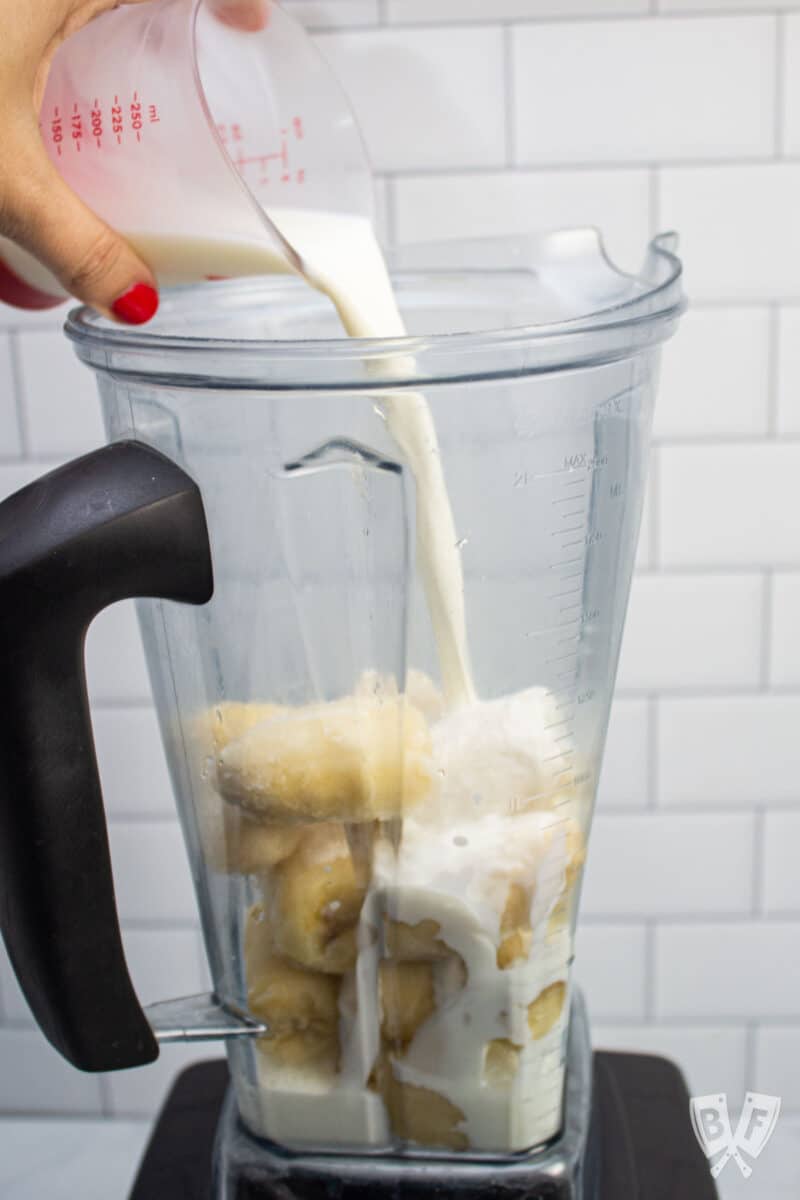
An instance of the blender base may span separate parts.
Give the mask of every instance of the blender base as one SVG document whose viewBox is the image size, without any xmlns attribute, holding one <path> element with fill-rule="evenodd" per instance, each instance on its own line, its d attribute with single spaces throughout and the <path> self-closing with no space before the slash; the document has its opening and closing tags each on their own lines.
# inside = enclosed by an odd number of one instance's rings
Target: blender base
<svg viewBox="0 0 800 1200">
<path fill-rule="evenodd" d="M 425 1162 L 418 1165 L 414 1183 L 398 1171 L 410 1161 L 368 1159 L 357 1191 L 343 1172 L 353 1159 L 285 1155 L 245 1133 L 231 1101 L 227 1065 L 222 1061 L 199 1064 L 184 1071 L 173 1087 L 157 1123 L 130 1200 L 292 1200 L 357 1197 L 391 1200 L 462 1197 L 511 1200 L 640 1200 L 719 1200 L 709 1168 L 691 1130 L 688 1092 L 678 1068 L 665 1060 L 648 1056 L 601 1052 L 594 1054 L 591 1117 L 578 1178 L 584 1190 L 576 1193 L 567 1177 L 537 1177 L 534 1169 L 542 1167 L 542 1155 L 521 1158 L 513 1164 L 481 1163 L 472 1179 L 465 1179 L 463 1167 Z M 327 1168 L 321 1175 L 310 1171 L 316 1163 Z M 558 1142 L 547 1153 L 554 1155 Z"/>
<path fill-rule="evenodd" d="M 567 1051 L 563 1130 L 558 1140 L 532 1153 L 503 1158 L 462 1160 L 443 1155 L 396 1155 L 390 1151 L 365 1154 L 294 1152 L 249 1135 L 240 1121 L 232 1093 L 226 1100 L 217 1141 L 214 1200 L 380 1200 L 445 1200 L 454 1195 L 471 1200 L 601 1200 L 597 1192 L 599 1137 L 590 1138 L 592 1083 L 592 1054 L 587 1014 L 582 994 L 574 988 Z"/>
</svg>

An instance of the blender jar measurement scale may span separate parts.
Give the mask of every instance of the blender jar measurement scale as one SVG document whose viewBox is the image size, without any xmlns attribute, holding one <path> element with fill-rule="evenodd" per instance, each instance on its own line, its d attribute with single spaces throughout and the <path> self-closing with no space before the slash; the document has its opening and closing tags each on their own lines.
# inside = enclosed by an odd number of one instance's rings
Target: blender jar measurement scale
<svg viewBox="0 0 800 1200">
<path fill-rule="evenodd" d="M 595 699 L 595 690 L 589 683 L 581 684 L 582 658 L 594 655 L 598 632 L 609 620 L 602 594 L 587 581 L 615 570 L 630 514 L 624 499 L 628 466 L 624 445 L 607 449 L 600 456 L 582 450 L 567 456 L 561 469 L 551 476 L 527 478 L 525 471 L 515 479 L 514 486 L 537 488 L 544 494 L 537 507 L 544 519 L 548 512 L 546 493 L 551 492 L 548 535 L 554 548 L 550 565 L 553 588 L 546 593 L 553 623 L 540 630 L 531 630 L 528 636 L 546 648 L 541 660 L 540 677 L 550 685 L 561 718 L 553 725 L 555 742 L 563 747 L 552 756 L 552 793 L 597 783 L 590 770 L 575 763 L 577 711 Z M 619 416 L 625 415 L 626 399 L 623 395 L 608 402 Z"/>
</svg>

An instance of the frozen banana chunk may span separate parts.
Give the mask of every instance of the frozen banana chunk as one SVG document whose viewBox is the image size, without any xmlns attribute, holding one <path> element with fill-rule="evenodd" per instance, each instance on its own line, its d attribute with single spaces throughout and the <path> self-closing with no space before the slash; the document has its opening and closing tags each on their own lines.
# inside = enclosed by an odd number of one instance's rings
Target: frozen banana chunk
<svg viewBox="0 0 800 1200">
<path fill-rule="evenodd" d="M 407 673 L 407 687 L 406 694 L 410 702 L 423 713 L 429 722 L 433 723 L 441 719 L 445 714 L 446 708 L 443 694 L 428 674 L 412 667 Z"/>
<path fill-rule="evenodd" d="M 434 757 L 441 776 L 440 807 L 444 814 L 464 814 L 465 804 L 470 803 L 475 812 L 511 814 L 549 807 L 556 796 L 554 762 L 565 747 L 556 741 L 559 716 L 554 697 L 545 688 L 532 688 L 513 695 L 465 706 L 448 713 L 433 729 Z"/>
<path fill-rule="evenodd" d="M 501 940 L 497 952 L 497 966 L 502 969 L 507 969 L 528 958 L 532 942 L 532 932 L 530 920 L 531 892 L 518 883 L 514 883 L 510 887 L 506 904 L 502 914 L 500 926 Z"/>
<path fill-rule="evenodd" d="M 584 835 L 578 822 L 574 818 L 570 818 L 566 821 L 565 830 L 567 849 L 566 880 L 566 891 L 570 892 L 574 887 L 579 877 L 586 860 L 586 847 Z"/>
<path fill-rule="evenodd" d="M 432 919 L 424 919 L 415 924 L 411 924 L 386 917 L 384 921 L 384 947 L 387 957 L 402 962 L 434 962 L 446 959 L 452 952 L 440 936 L 440 924 Z"/>
<path fill-rule="evenodd" d="M 258 975 L 249 981 L 248 998 L 250 1012 L 268 1025 L 269 1033 L 258 1040 L 258 1048 L 277 1065 L 292 1067 L 335 1064 L 339 1052 L 338 1035 L 338 1003 L 339 981 L 336 977 L 302 969 L 275 956 L 264 960 Z"/>
<path fill-rule="evenodd" d="M 500 918 L 500 941 L 497 954 L 497 965 L 502 969 L 513 967 L 528 959 L 533 941 L 533 915 L 539 907 L 540 919 L 548 918 L 547 933 L 554 936 L 564 928 L 569 917 L 572 893 L 585 860 L 585 842 L 578 822 L 570 817 L 554 821 L 543 829 L 533 858 L 539 857 L 538 866 L 533 862 L 530 871 L 525 872 L 526 882 L 517 881 L 510 884 L 505 905 Z"/>
<path fill-rule="evenodd" d="M 213 793 L 209 803 L 215 803 L 219 810 L 203 822 L 203 843 L 206 860 L 211 870 L 229 874 L 255 874 L 274 866 L 286 859 L 296 850 L 303 835 L 302 827 L 294 825 L 284 826 L 259 822 L 243 811 L 222 803 L 217 795 Z"/>
<path fill-rule="evenodd" d="M 270 928 L 264 907 L 260 904 L 255 904 L 248 911 L 244 934 L 244 955 L 246 979 L 249 987 L 259 978 L 263 976 L 268 963 L 275 957 L 273 948 Z"/>
<path fill-rule="evenodd" d="M 294 826 L 267 825 L 252 820 L 243 813 L 239 821 L 234 824 L 229 813 L 226 819 L 226 844 L 229 872 L 252 874 L 277 865 L 292 855 L 297 848 L 302 837 L 302 830 Z"/>
<path fill-rule="evenodd" d="M 208 751 L 216 756 L 231 742 L 236 740 L 263 721 L 273 719 L 287 710 L 282 706 L 272 703 L 258 702 L 221 701 L 193 718 L 191 733 L 196 742 L 207 747 Z"/>
<path fill-rule="evenodd" d="M 345 973 L 354 966 L 357 955 L 357 924 L 366 892 L 366 880 L 357 876 L 346 837 L 341 826 L 328 824 L 308 827 L 295 853 L 276 867 L 265 883 L 267 916 L 276 951 L 307 968 L 336 975 Z"/>
<path fill-rule="evenodd" d="M 200 779 L 195 790 L 197 820 L 206 861 L 211 870 L 223 873 L 251 873 L 272 865 L 288 855 L 297 843 L 294 835 L 283 829 L 268 831 L 254 821 L 243 820 L 240 811 L 222 804 L 215 789 L 217 757 L 227 744 L 262 721 L 271 719 L 283 710 L 278 705 L 262 703 L 221 702 L 191 719 L 186 727 L 187 749 L 199 769 Z"/>
<path fill-rule="evenodd" d="M 407 700 L 424 715 L 430 723 L 434 723 L 444 716 L 446 709 L 444 698 L 440 690 L 428 674 L 415 668 L 410 668 L 407 675 L 405 695 Z M 389 696 L 398 697 L 397 679 L 392 675 L 382 674 L 374 670 L 366 670 L 361 673 L 353 693 L 359 696 L 385 697 Z"/>
<path fill-rule="evenodd" d="M 424 1146 L 463 1151 L 469 1149 L 469 1141 L 466 1134 L 457 1127 L 465 1120 L 464 1112 L 441 1094 L 429 1089 L 400 1081 L 394 1076 L 391 1061 L 379 1062 L 376 1072 L 376 1080 L 387 1108 L 393 1133 L 398 1138 Z"/>
<path fill-rule="evenodd" d="M 381 1033 L 396 1051 L 404 1049 L 411 1041 L 419 1028 L 436 1010 L 433 966 L 428 963 L 395 963 L 384 961 L 379 967 L 379 985 L 381 1012 Z"/>
<path fill-rule="evenodd" d="M 357 822 L 396 817 L 427 794 L 432 782 L 430 737 L 425 719 L 418 710 L 398 697 L 356 696 L 316 706 L 283 711 L 279 716 L 259 724 L 226 747 L 219 756 L 218 781 L 223 798 L 266 820 L 306 822 L 334 820 Z"/>
<path fill-rule="evenodd" d="M 535 1000 L 528 1006 L 528 1024 L 533 1040 L 539 1040 L 545 1037 L 555 1026 L 561 1017 L 564 1007 L 568 987 L 564 981 L 559 981 L 545 988 Z"/>
<path fill-rule="evenodd" d="M 519 1067 L 520 1048 L 508 1039 L 494 1039 L 488 1043 L 485 1050 L 483 1072 L 483 1080 L 488 1086 L 499 1090 L 508 1089 L 516 1077 Z"/>
</svg>

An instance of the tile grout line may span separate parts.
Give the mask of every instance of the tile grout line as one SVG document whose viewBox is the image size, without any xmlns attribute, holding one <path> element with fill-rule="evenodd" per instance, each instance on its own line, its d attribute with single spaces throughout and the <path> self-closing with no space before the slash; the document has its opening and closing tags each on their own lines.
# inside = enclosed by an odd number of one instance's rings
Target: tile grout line
<svg viewBox="0 0 800 1200">
<path fill-rule="evenodd" d="M 389 175 L 385 177 L 385 208 L 387 244 L 393 246 L 398 246 L 398 224 L 397 197 L 394 177 Z"/>
<path fill-rule="evenodd" d="M 117 1115 L 114 1110 L 109 1078 L 106 1073 L 101 1073 L 98 1077 L 99 1088 L 100 1092 L 102 1113 L 103 1117 L 107 1119 L 114 1119 Z"/>
<path fill-rule="evenodd" d="M 696 7 L 690 10 L 659 8 L 659 0 L 648 0 L 651 6 L 638 12 L 622 12 L 615 10 L 600 12 L 578 12 L 563 14 L 555 11 L 549 14 L 528 16 L 516 15 L 512 18 L 516 24 L 531 27 L 546 25 L 602 25 L 617 22 L 627 22 L 645 24 L 652 21 L 654 14 L 663 22 L 689 22 L 711 18 L 732 22 L 754 17 L 766 18 L 776 11 L 778 6 L 770 12 L 761 7 L 728 9 Z M 469 19 L 455 21 L 444 17 L 429 21 L 412 20 L 391 22 L 391 28 L 410 32 L 423 33 L 435 30 L 445 30 L 450 31 L 485 26 L 493 21 L 491 17 L 477 16 Z"/>
<path fill-rule="evenodd" d="M 752 915 L 763 920 L 767 918 L 766 907 L 764 862 L 766 847 L 766 811 L 763 806 L 759 806 L 754 810 L 752 880 Z"/>
<path fill-rule="evenodd" d="M 647 779 L 648 785 L 647 810 L 652 811 L 660 810 L 659 765 L 658 736 L 659 732 L 659 712 L 658 695 L 654 693 L 648 696 L 647 746 L 648 754 L 648 765 Z"/>
<path fill-rule="evenodd" d="M 505 24 L 503 28 L 503 61 L 505 116 L 505 144 L 506 166 L 511 169 L 515 164 L 516 132 L 515 108 L 516 96 L 516 81 L 514 51 L 514 33 L 512 24 Z"/>
<path fill-rule="evenodd" d="M 650 524 L 648 554 L 650 567 L 657 571 L 661 565 L 660 497 L 661 491 L 661 451 L 660 446 L 654 445 L 651 451 L 649 497 L 650 505 L 649 520 Z"/>
<path fill-rule="evenodd" d="M 656 1000 L 657 992 L 656 949 L 657 921 L 650 919 L 645 922 L 645 952 L 644 997 L 645 1023 L 653 1024 L 656 1018 Z"/>
<path fill-rule="evenodd" d="M 744 907 L 741 911 L 705 911 L 698 913 L 696 909 L 679 913 L 664 911 L 649 912 L 646 919 L 653 922 L 658 929 L 674 930 L 695 929 L 700 925 L 722 930 L 737 925 L 754 928 L 753 913 Z M 635 922 L 632 915 L 611 911 L 603 912 L 582 913 L 580 919 L 585 925 L 619 927 L 628 927 Z M 800 928 L 800 912 L 775 912 L 757 922 L 759 927 L 780 928 L 791 928 L 793 932 Z M 798 1018 L 786 1018 L 791 1022 L 799 1025 Z"/>
<path fill-rule="evenodd" d="M 648 199 L 650 232 L 651 238 L 660 232 L 660 218 L 661 200 L 660 193 L 661 179 L 659 167 L 655 162 L 649 169 L 649 180 L 648 184 L 649 190 Z"/>
<path fill-rule="evenodd" d="M 611 823 L 656 815 L 664 817 L 699 818 L 719 818 L 728 821 L 733 818 L 751 815 L 756 811 L 757 801 L 747 800 L 738 804 L 726 801 L 717 805 L 687 800 L 679 803 L 672 803 L 657 810 L 651 810 L 641 807 L 604 801 L 595 816 L 598 820 Z M 764 801 L 764 811 L 794 815 L 800 814 L 800 799 L 787 801 Z"/>
<path fill-rule="evenodd" d="M 24 388 L 22 364 L 18 339 L 19 335 L 12 331 L 9 335 L 9 349 L 11 369 L 21 453 L 22 459 L 28 459 L 30 455 L 30 432 L 28 427 L 26 407 L 24 401 Z"/>
<path fill-rule="evenodd" d="M 745 1079 L 745 1091 L 755 1090 L 755 1084 L 757 1060 L 757 1045 L 758 1021 L 748 1020 L 745 1027 L 745 1053 L 744 1057 Z"/>
<path fill-rule="evenodd" d="M 780 11 L 776 13 L 775 46 L 775 86 L 774 99 L 775 103 L 774 126 L 774 156 L 777 161 L 784 157 L 785 134 L 786 72 L 786 57 L 785 40 L 786 26 L 785 13 Z"/>
<path fill-rule="evenodd" d="M 653 163 L 653 158 L 616 159 L 548 159 L 533 162 L 521 160 L 514 163 L 515 172 L 524 175 L 571 173 L 646 174 Z M 774 170 L 779 167 L 800 165 L 800 154 L 787 155 L 778 161 L 766 149 L 762 155 L 731 155 L 721 158 L 696 157 L 692 158 L 664 158 L 657 161 L 658 169 L 688 171 L 763 169 Z M 447 166 L 407 166 L 385 169 L 401 180 L 420 180 L 469 176 L 503 174 L 503 164 L 496 162 L 451 164 Z"/>
<path fill-rule="evenodd" d="M 770 683 L 773 642 L 774 572 L 771 568 L 764 571 L 762 587 L 761 653 L 760 676 L 760 686 L 762 693 L 772 694 Z"/>
<path fill-rule="evenodd" d="M 780 434 L 779 428 L 780 406 L 780 364 L 781 342 L 781 320 L 780 307 L 776 302 L 768 305 L 768 363 L 767 386 L 767 433 L 773 439 L 778 439 Z"/>
</svg>

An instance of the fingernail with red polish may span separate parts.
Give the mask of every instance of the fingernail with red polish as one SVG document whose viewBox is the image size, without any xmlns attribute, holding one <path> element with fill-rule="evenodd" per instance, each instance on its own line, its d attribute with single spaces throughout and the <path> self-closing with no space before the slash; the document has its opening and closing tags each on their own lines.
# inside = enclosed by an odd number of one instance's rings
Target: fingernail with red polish
<svg viewBox="0 0 800 1200">
<path fill-rule="evenodd" d="M 159 297 L 157 292 L 151 285 L 139 283 L 133 287 L 113 304 L 112 311 L 121 321 L 131 325 L 141 325 L 150 320 L 157 312 L 159 305 Z"/>
</svg>

